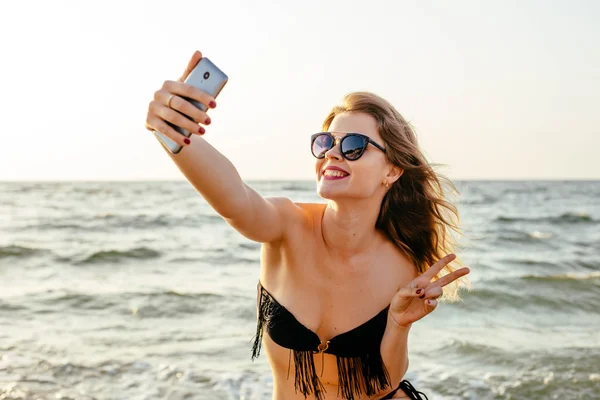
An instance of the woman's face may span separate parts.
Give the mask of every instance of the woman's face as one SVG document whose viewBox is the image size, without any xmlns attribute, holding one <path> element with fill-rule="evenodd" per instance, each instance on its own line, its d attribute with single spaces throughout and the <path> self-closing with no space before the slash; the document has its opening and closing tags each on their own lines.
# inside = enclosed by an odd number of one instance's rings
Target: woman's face
<svg viewBox="0 0 600 400">
<path fill-rule="evenodd" d="M 391 166 L 387 162 L 385 153 L 374 146 L 369 144 L 361 157 L 354 161 L 349 161 L 342 157 L 339 142 L 335 146 L 325 153 L 325 157 L 321 159 L 316 159 L 315 169 L 317 182 L 317 192 L 322 198 L 335 200 L 343 198 L 368 198 L 380 190 Z M 335 138 L 341 138 L 347 133 L 359 133 L 364 134 L 383 147 L 384 143 L 378 131 L 376 121 L 372 116 L 362 113 L 344 113 L 335 116 L 329 128 Z M 341 169 L 341 176 L 331 176 L 326 171 L 332 167 Z"/>
</svg>

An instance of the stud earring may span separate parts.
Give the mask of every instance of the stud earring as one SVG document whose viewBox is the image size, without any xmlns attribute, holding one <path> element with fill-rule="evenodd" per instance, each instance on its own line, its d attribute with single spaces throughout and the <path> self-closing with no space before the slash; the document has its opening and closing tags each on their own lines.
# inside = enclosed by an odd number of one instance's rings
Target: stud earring
<svg viewBox="0 0 600 400">
<path fill-rule="evenodd" d="M 387 182 L 384 183 L 386 188 L 389 188 L 389 182 L 385 181 Z"/>
</svg>

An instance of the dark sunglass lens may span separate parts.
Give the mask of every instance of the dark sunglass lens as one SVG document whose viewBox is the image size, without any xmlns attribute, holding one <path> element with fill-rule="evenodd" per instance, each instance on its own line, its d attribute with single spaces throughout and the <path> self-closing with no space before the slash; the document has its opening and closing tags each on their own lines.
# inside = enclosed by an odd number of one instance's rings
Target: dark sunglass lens
<svg viewBox="0 0 600 400">
<path fill-rule="evenodd" d="M 342 142 L 341 150 L 345 157 L 349 160 L 356 160 L 361 156 L 365 149 L 365 141 L 361 137 L 357 136 L 346 136 Z"/>
<path fill-rule="evenodd" d="M 317 158 L 322 158 L 328 150 L 332 148 L 332 144 L 333 142 L 332 138 L 327 135 L 322 134 L 316 137 L 312 145 L 312 151 L 313 155 Z"/>
</svg>

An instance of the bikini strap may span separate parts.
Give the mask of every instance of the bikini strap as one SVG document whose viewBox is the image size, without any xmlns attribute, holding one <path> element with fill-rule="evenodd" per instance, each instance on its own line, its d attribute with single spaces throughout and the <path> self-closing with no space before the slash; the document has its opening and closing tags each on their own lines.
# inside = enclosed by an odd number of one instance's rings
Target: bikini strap
<svg viewBox="0 0 600 400">
<path fill-rule="evenodd" d="M 429 400 L 427 396 L 422 392 L 416 390 L 408 380 L 403 380 L 400 384 L 400 389 L 401 389 L 408 395 L 411 400 Z M 425 397 L 421 397 L 421 396 L 421 395 Z"/>
</svg>

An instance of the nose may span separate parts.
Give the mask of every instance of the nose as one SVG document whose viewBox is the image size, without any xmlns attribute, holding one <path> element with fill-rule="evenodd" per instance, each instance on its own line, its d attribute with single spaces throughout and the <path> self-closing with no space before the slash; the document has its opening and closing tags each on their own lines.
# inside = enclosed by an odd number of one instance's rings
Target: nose
<svg viewBox="0 0 600 400">
<path fill-rule="evenodd" d="M 340 138 L 335 138 L 334 141 L 334 146 L 325 153 L 325 158 L 327 159 L 331 159 L 342 160 L 341 150 L 340 145 Z"/>
</svg>

